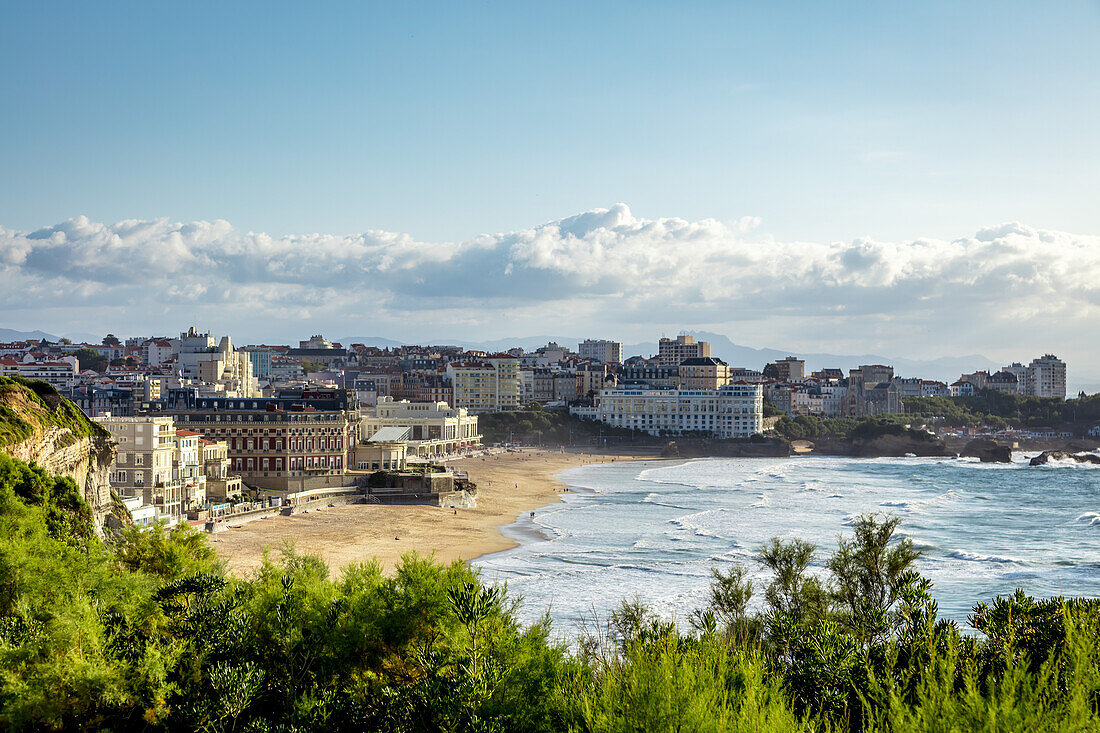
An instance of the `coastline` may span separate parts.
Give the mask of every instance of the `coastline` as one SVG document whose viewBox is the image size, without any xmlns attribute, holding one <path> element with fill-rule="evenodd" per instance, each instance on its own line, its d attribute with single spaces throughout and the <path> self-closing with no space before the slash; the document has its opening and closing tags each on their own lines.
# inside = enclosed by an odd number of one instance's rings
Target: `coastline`
<svg viewBox="0 0 1100 733">
<path fill-rule="evenodd" d="M 611 452 L 566 452 L 532 449 L 453 460 L 448 465 L 465 472 L 478 486 L 477 508 L 455 510 L 436 506 L 359 504 L 328 508 L 287 517 L 250 521 L 214 535 L 210 541 L 233 575 L 247 575 L 260 567 L 266 549 L 275 557 L 290 542 L 298 552 L 320 555 L 334 573 L 347 564 L 377 559 L 389 573 L 406 553 L 432 554 L 440 562 L 467 561 L 516 547 L 522 540 L 502 530 L 518 521 L 523 514 L 558 502 L 568 488 L 554 477 L 563 471 L 577 466 L 617 461 L 662 459 L 659 455 Z"/>
</svg>

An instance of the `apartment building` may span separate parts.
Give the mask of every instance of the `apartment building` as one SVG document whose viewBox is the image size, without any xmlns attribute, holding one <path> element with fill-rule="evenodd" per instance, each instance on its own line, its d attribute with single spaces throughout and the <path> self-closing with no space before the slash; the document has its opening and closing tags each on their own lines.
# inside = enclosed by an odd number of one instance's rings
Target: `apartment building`
<svg viewBox="0 0 1100 733">
<path fill-rule="evenodd" d="M 466 408 L 471 414 L 506 411 L 518 409 L 522 393 L 518 358 L 505 354 L 496 354 L 472 361 L 448 363 L 446 374 L 450 380 L 454 396 L 454 407 Z"/>
<path fill-rule="evenodd" d="M 1028 367 L 1027 394 L 1043 397 L 1065 399 L 1066 393 L 1066 364 L 1055 355 L 1047 354 L 1033 360 Z"/>
<path fill-rule="evenodd" d="M 620 386 L 641 387 L 656 389 L 675 389 L 680 387 L 680 378 L 679 365 L 654 365 L 650 363 L 638 363 L 630 365 L 625 365 L 617 372 L 616 376 Z"/>
<path fill-rule="evenodd" d="M 143 362 L 147 365 L 152 366 L 158 366 L 170 362 L 174 355 L 173 346 L 170 340 L 163 338 L 151 338 L 143 341 L 141 345 Z"/>
<path fill-rule="evenodd" d="M 478 431 L 478 418 L 464 408 L 451 407 L 445 402 L 417 403 L 383 396 L 378 398 L 376 406 L 360 408 L 359 442 L 368 441 L 385 429 L 398 428 L 408 431 L 398 439 L 406 444 L 409 455 L 424 457 L 453 453 L 480 445 L 482 437 Z"/>
<path fill-rule="evenodd" d="M 112 489 L 121 496 L 140 496 L 145 504 L 155 507 L 156 518 L 173 525 L 180 520 L 185 508 L 185 485 L 180 474 L 177 456 L 176 428 L 173 419 L 167 416 L 148 416 L 126 417 L 111 416 L 92 418 L 110 433 L 117 446 L 116 458 L 111 467 L 109 477 Z"/>
<path fill-rule="evenodd" d="M 682 360 L 678 366 L 680 389 L 691 390 L 716 390 L 730 382 L 730 369 L 727 363 L 715 357 L 695 357 Z"/>
<path fill-rule="evenodd" d="M 270 347 L 262 345 L 248 345 L 239 350 L 248 352 L 254 376 L 259 379 L 267 379 L 271 376 L 272 368 L 272 359 L 277 353 Z"/>
<path fill-rule="evenodd" d="M 805 380 L 805 361 L 792 356 L 789 356 L 773 363 L 776 368 L 778 380 L 786 382 Z"/>
<path fill-rule="evenodd" d="M 663 366 L 677 366 L 685 359 L 711 356 L 711 348 L 708 342 L 701 341 L 697 342 L 692 336 L 682 334 L 673 339 L 662 337 L 659 341 L 659 364 Z"/>
<path fill-rule="evenodd" d="M 607 389 L 602 392 L 595 408 L 580 408 L 577 414 L 587 414 L 612 426 L 635 429 L 654 435 L 673 435 L 695 432 L 705 432 L 720 438 L 748 437 L 763 431 L 763 387 L 756 384 L 738 383 L 726 385 L 717 390 Z"/>
<path fill-rule="evenodd" d="M 578 351 L 580 358 L 604 364 L 620 364 L 623 359 L 623 343 L 615 341 L 587 339 L 579 344 Z"/>
<path fill-rule="evenodd" d="M 77 371 L 77 361 L 75 357 L 65 357 L 55 360 L 46 359 L 37 360 L 29 353 L 20 358 L 12 357 L 0 357 L 0 376 L 17 376 L 31 380 L 41 380 L 50 384 L 60 391 L 70 390 L 76 385 Z"/>
</svg>

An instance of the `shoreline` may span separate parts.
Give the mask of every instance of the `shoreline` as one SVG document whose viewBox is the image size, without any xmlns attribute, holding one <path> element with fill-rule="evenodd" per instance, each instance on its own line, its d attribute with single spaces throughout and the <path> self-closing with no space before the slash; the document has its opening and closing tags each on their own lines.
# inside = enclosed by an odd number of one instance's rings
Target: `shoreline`
<svg viewBox="0 0 1100 733">
<path fill-rule="evenodd" d="M 260 567 L 266 550 L 274 559 L 289 542 L 297 552 L 321 556 L 334 574 L 348 564 L 376 559 L 390 573 L 405 553 L 414 551 L 445 563 L 457 560 L 467 562 L 518 546 L 524 539 L 504 530 L 520 521 L 525 514 L 554 504 L 570 489 L 555 477 L 569 468 L 620 461 L 661 460 L 662 456 L 643 453 L 541 450 L 529 449 L 451 460 L 448 465 L 467 474 L 478 486 L 477 508 L 456 509 L 425 505 L 356 504 L 315 510 L 296 515 L 254 520 L 213 535 L 210 542 L 233 575 L 247 575 Z"/>
<path fill-rule="evenodd" d="M 477 508 L 457 509 L 426 505 L 355 504 L 318 509 L 295 515 L 256 519 L 214 534 L 209 540 L 232 575 L 247 575 L 260 567 L 266 550 L 274 559 L 289 542 L 299 552 L 320 556 L 335 573 L 348 564 L 376 559 L 390 573 L 408 551 L 433 556 L 438 562 L 471 561 L 511 549 L 523 543 L 547 539 L 537 528 L 522 526 L 528 514 L 560 502 L 570 488 L 556 477 L 563 471 L 580 466 L 622 461 L 703 461 L 702 457 L 670 457 L 649 453 L 556 451 L 526 448 L 520 450 L 452 460 L 449 465 L 468 474 L 478 486 Z M 826 456 L 811 454 L 790 458 Z"/>
</svg>

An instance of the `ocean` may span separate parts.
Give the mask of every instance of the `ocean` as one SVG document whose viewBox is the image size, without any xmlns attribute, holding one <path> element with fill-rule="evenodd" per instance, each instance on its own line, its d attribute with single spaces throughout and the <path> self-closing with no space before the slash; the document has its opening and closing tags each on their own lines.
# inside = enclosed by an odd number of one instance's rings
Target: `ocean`
<svg viewBox="0 0 1100 733">
<path fill-rule="evenodd" d="M 890 513 L 901 517 L 900 533 L 910 537 L 923 554 L 916 569 L 932 580 L 941 614 L 964 625 L 974 604 L 1021 588 L 1034 595 L 1100 596 L 1100 467 L 1065 461 L 1032 468 L 1026 462 L 1033 454 L 1014 454 L 1013 464 L 980 464 L 977 459 L 800 457 L 609 463 L 578 467 L 557 476 L 573 489 L 562 502 L 526 514 L 504 532 L 522 541 L 518 547 L 475 560 L 485 581 L 507 583 L 511 595 L 521 597 L 520 619 L 529 623 L 549 613 L 559 634 L 573 635 L 585 624 L 603 622 L 622 599 L 639 598 L 666 617 L 685 623 L 689 612 L 704 605 L 710 582 L 710 568 L 742 563 L 753 572 L 757 591 L 753 603 L 761 604 L 766 577 L 753 558 L 760 546 L 772 537 L 805 539 L 820 547 L 812 571 L 825 576 L 823 564 L 855 517 L 869 513 Z"/>
</svg>

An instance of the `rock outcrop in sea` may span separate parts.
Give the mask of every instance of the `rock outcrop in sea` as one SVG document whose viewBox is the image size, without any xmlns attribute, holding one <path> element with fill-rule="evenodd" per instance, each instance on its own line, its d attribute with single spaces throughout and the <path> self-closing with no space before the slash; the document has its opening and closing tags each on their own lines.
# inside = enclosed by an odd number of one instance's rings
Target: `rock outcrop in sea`
<svg viewBox="0 0 1100 733">
<path fill-rule="evenodd" d="M 1076 454 L 1058 450 L 1052 451 L 1044 451 L 1039 455 L 1031 459 L 1030 464 L 1032 466 L 1044 465 L 1050 461 L 1057 461 L 1072 460 L 1081 463 L 1100 464 L 1100 456 L 1092 453 L 1080 453 Z"/>
<path fill-rule="evenodd" d="M 987 438 L 975 438 L 967 443 L 960 455 L 966 457 L 978 457 L 982 463 L 1011 463 L 1011 447 L 999 444 L 994 440 Z"/>
</svg>

